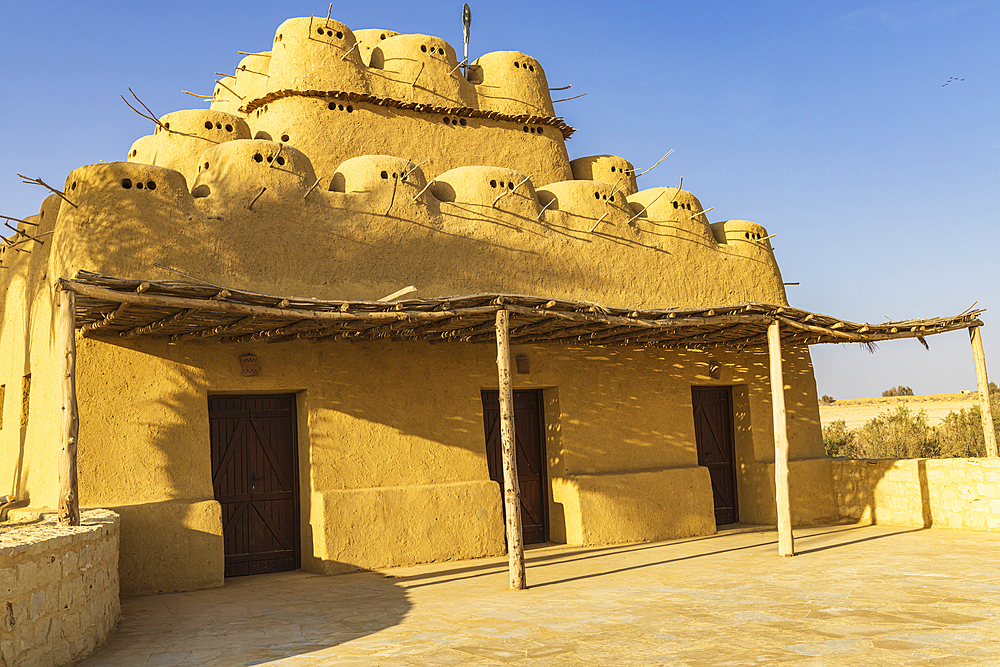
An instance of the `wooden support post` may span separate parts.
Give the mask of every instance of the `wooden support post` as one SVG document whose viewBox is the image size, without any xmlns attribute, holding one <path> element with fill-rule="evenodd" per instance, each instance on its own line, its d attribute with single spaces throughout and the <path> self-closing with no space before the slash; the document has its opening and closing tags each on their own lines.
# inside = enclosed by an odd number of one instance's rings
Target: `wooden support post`
<svg viewBox="0 0 1000 667">
<path fill-rule="evenodd" d="M 516 463 L 513 397 L 510 368 L 509 329 L 509 311 L 502 309 L 496 312 L 497 360 L 499 383 L 501 446 L 504 482 L 504 504 L 506 519 L 506 532 L 509 561 L 510 587 L 513 591 L 526 589 L 519 491 Z"/>
<path fill-rule="evenodd" d="M 992 457 L 998 457 L 998 451 L 992 415 L 989 393 L 989 385 L 984 352 L 979 327 L 973 326 L 969 330 L 975 362 L 981 410 L 982 425 L 987 456 Z"/>
<path fill-rule="evenodd" d="M 775 455 L 775 495 L 779 546 L 778 550 L 779 556 L 795 556 L 791 522 L 789 491 L 788 444 L 786 417 L 779 322 L 775 319 L 768 327 L 767 333 L 770 362 L 770 377 L 772 400 Z"/>
<path fill-rule="evenodd" d="M 59 498 L 58 516 L 60 524 L 64 526 L 80 526 L 80 517 L 77 463 L 77 449 L 79 421 L 76 392 L 75 295 L 72 291 L 62 289 L 57 292 L 58 314 L 58 342 L 61 355 L 61 439 L 58 466 Z"/>
</svg>

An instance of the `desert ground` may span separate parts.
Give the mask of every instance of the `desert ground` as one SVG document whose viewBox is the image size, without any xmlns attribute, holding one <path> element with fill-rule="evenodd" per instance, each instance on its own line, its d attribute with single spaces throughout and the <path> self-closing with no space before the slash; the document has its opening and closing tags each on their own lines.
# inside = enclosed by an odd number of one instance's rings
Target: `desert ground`
<svg viewBox="0 0 1000 667">
<path fill-rule="evenodd" d="M 546 667 L 611 666 L 857 665 L 996 666 L 1000 657 L 996 554 L 1000 548 L 999 533 L 889 526 L 841 526 L 795 528 L 796 558 L 778 558 L 773 528 L 738 526 L 715 535 L 671 541 L 595 547 L 548 545 L 526 550 L 528 591 L 511 592 L 508 588 L 507 557 L 437 563 L 384 571 L 325 576 L 299 571 L 227 579 L 223 588 L 124 599 L 122 621 L 107 645 L 79 667 L 191 666 L 360 667 L 542 666 Z"/>
<path fill-rule="evenodd" d="M 968 409 L 978 405 L 978 392 L 967 392 L 957 394 L 919 395 L 915 396 L 838 399 L 832 404 L 819 406 L 821 422 L 824 427 L 836 420 L 844 420 L 848 428 L 858 428 L 879 414 L 894 411 L 900 405 L 904 405 L 913 413 L 923 410 L 927 414 L 928 425 L 937 426 L 948 413 L 962 409 Z"/>
</svg>

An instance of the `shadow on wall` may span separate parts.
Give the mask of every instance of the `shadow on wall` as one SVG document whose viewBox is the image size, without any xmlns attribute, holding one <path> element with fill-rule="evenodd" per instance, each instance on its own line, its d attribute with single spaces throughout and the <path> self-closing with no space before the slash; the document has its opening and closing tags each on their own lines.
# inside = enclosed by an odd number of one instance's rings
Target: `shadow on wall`
<svg viewBox="0 0 1000 667">
<path fill-rule="evenodd" d="M 0 325 L 0 384 L 6 384 L 4 403 L 0 410 L 6 409 L 9 420 L 7 426 L 15 435 L 2 438 L 4 459 L 0 469 L 11 473 L 10 477 L 0 481 L 0 495 L 12 492 L 18 498 L 17 507 L 27 506 L 33 494 L 30 482 L 34 443 L 41 441 L 43 448 L 49 445 L 52 428 L 50 407 L 35 398 L 49 392 L 54 383 L 51 378 L 37 378 L 32 392 L 31 377 L 33 368 L 45 369 L 46 355 L 53 342 L 54 331 L 46 331 L 44 326 L 49 317 L 53 323 L 55 315 L 50 312 L 51 288 L 44 278 L 52 243 L 40 241 L 29 245 L 21 245 L 21 253 L 6 252 L 6 261 L 0 260 L 5 269 L 0 275 L 0 299 L 2 303 Z M 22 222 L 17 224 L 17 229 L 42 236 L 50 234 L 54 227 L 60 206 L 58 197 L 51 195 L 43 201 L 38 214 L 26 218 L 36 226 L 30 228 Z M 33 467 L 40 484 L 34 495 L 44 504 L 51 485 L 46 489 L 46 481 L 54 472 L 47 461 Z M 38 335 L 42 350 L 37 363 L 33 358 L 34 335 Z"/>
<path fill-rule="evenodd" d="M 83 338 L 78 349 L 79 402 L 81 418 L 78 462 L 81 506 L 111 508 L 121 516 L 120 580 L 122 597 L 223 586 L 224 559 L 220 508 L 213 495 L 207 405 L 203 389 L 204 378 L 202 370 L 180 363 L 169 363 L 153 355 L 121 355 L 117 345 Z M 108 409 L 109 400 L 114 402 L 114 409 Z"/>
<path fill-rule="evenodd" d="M 891 509 L 890 515 L 880 517 L 879 503 L 877 498 L 878 486 L 884 482 L 891 484 L 901 484 L 885 480 L 897 459 L 852 459 L 834 458 L 834 483 L 837 507 L 842 521 L 850 523 L 869 524 L 901 524 Z M 930 488 L 927 471 L 927 461 L 923 459 L 908 460 L 916 466 L 916 484 L 919 490 L 919 507 L 912 506 L 912 494 L 899 494 L 901 501 L 905 495 L 910 495 L 911 502 L 898 508 L 899 513 L 907 515 L 903 525 L 917 525 L 926 528 L 932 527 L 934 522 L 930 499 Z"/>
</svg>

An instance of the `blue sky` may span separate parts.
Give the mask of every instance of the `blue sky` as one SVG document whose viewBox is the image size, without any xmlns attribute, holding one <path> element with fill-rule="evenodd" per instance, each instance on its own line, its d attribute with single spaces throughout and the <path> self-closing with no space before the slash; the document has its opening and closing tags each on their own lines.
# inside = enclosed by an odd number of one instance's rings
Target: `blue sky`
<svg viewBox="0 0 1000 667">
<path fill-rule="evenodd" d="M 750 219 L 767 227 L 785 280 L 791 304 L 859 322 L 958 314 L 976 301 L 985 309 L 984 344 L 995 378 L 1000 381 L 1000 335 L 991 324 L 1000 304 L 996 255 L 1000 207 L 1000 0 L 880 2 L 480 2 L 473 0 L 472 57 L 492 50 L 521 50 L 543 63 L 551 86 L 572 85 L 571 93 L 588 95 L 556 106 L 578 133 L 567 143 L 571 157 L 600 153 L 621 154 L 643 170 L 672 147 L 676 152 L 640 180 L 640 188 L 683 183 L 712 211 L 711 220 Z M 130 86 L 157 113 L 206 106 L 179 90 L 211 94 L 215 71 L 231 71 L 241 58 L 236 52 L 268 49 L 276 27 L 289 16 L 326 15 L 328 2 L 46 2 L 0 5 L 0 24 L 4 25 L 0 158 L 0 214 L 22 217 L 35 212 L 45 192 L 20 182 L 15 171 L 60 185 L 70 170 L 83 164 L 124 159 L 131 142 L 152 129 L 118 99 Z M 873 356 L 855 346 L 813 346 L 818 391 L 841 398 L 871 395 L 901 383 L 920 393 L 941 393 L 976 387 L 968 335 L 957 332 L 929 338 L 930 352 L 913 340 L 883 343 Z M 368 2 L 334 4 L 333 16 L 353 28 L 382 28 L 435 35 L 461 46 L 461 2 Z"/>
</svg>

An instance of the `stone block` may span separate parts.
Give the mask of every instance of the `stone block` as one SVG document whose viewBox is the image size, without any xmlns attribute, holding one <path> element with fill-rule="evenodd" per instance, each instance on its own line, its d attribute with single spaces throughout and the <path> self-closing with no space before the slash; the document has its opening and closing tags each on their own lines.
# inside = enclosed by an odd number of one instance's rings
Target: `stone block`
<svg viewBox="0 0 1000 667">
<path fill-rule="evenodd" d="M 3 660 L 5 665 L 10 667 L 14 667 L 15 663 L 14 642 L 9 639 L 0 640 L 0 656 Z"/>
<path fill-rule="evenodd" d="M 8 634 L 16 628 L 17 624 L 13 602 L 8 600 L 3 603 L 0 607 L 0 629 L 6 634 Z"/>
<path fill-rule="evenodd" d="M 17 569 L 12 565 L 0 567 L 0 600 L 7 600 L 15 594 L 17 586 Z"/>
<path fill-rule="evenodd" d="M 18 626 L 13 633 L 13 637 L 15 652 L 19 655 L 26 655 L 33 647 L 33 626 L 29 623 L 23 623 Z"/>
<path fill-rule="evenodd" d="M 71 609 L 73 605 L 73 590 L 74 582 L 81 578 L 77 575 L 76 577 L 68 578 L 62 581 L 59 591 L 59 608 L 60 612 L 65 612 Z"/>
<path fill-rule="evenodd" d="M 71 657 L 75 660 L 79 659 L 87 655 L 96 647 L 97 643 L 94 638 L 86 634 L 85 634 L 70 642 L 70 651 Z"/>
<path fill-rule="evenodd" d="M 62 641 L 62 615 L 55 615 L 51 620 L 46 639 L 46 645 L 53 646 Z"/>
<path fill-rule="evenodd" d="M 81 571 L 89 570 L 93 566 L 95 553 L 93 545 L 86 544 L 82 546 L 79 551 L 78 566 Z"/>
<path fill-rule="evenodd" d="M 62 636 L 69 640 L 79 636 L 83 632 L 86 627 L 82 620 L 82 609 L 71 609 L 71 612 L 62 618 L 61 628 Z"/>
<path fill-rule="evenodd" d="M 76 551 L 71 549 L 64 554 L 62 558 L 61 569 L 62 578 L 67 578 L 76 573 L 78 569 L 78 563 L 79 557 Z"/>
<path fill-rule="evenodd" d="M 978 496 L 987 499 L 1000 499 L 1000 486 L 983 481 L 982 481 L 975 484 L 975 488 Z"/>
<path fill-rule="evenodd" d="M 18 583 L 17 592 L 22 594 L 30 591 L 38 587 L 39 581 L 39 564 L 34 561 L 26 561 L 18 564 L 17 569 L 17 579 Z"/>
<path fill-rule="evenodd" d="M 45 608 L 45 602 L 46 596 L 44 590 L 39 590 L 31 594 L 30 601 L 29 618 L 34 623 L 44 614 Z"/>
<path fill-rule="evenodd" d="M 36 645 L 44 647 L 47 643 L 53 618 L 49 617 L 41 617 L 36 623 L 34 629 L 34 637 Z"/>
<path fill-rule="evenodd" d="M 92 567 L 82 572 L 82 584 L 85 595 L 89 596 L 94 589 L 98 574 L 99 569 Z"/>
<path fill-rule="evenodd" d="M 57 580 L 50 584 L 44 589 L 46 597 L 46 601 L 44 613 L 47 617 L 53 615 L 60 611 L 59 603 L 60 601 L 60 596 L 61 580 Z"/>
<path fill-rule="evenodd" d="M 66 665 L 71 663 L 72 659 L 70 652 L 70 647 L 69 643 L 63 640 L 59 640 L 56 644 L 50 646 L 48 655 L 51 659 L 53 664 Z"/>
<path fill-rule="evenodd" d="M 12 611 L 11 617 L 13 618 L 15 627 L 21 627 L 28 623 L 29 615 L 29 610 L 30 594 L 24 593 L 8 601 Z"/>
</svg>

